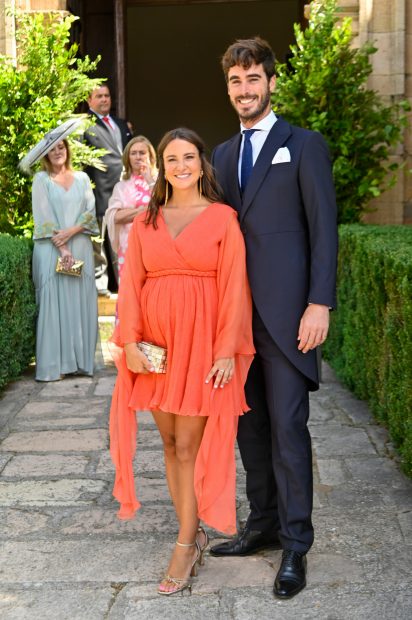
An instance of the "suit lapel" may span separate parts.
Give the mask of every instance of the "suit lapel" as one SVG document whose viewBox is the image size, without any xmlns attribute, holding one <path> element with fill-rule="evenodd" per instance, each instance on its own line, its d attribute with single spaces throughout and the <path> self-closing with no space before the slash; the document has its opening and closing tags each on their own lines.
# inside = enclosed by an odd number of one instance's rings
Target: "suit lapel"
<svg viewBox="0 0 412 620">
<path fill-rule="evenodd" d="M 285 142 L 291 134 L 291 128 L 289 124 L 280 117 L 278 119 L 270 131 L 255 163 L 242 200 L 242 204 L 240 210 L 240 221 L 244 218 L 247 211 L 250 206 L 253 199 L 269 169 L 273 158 L 276 152 Z"/>
<path fill-rule="evenodd" d="M 227 159 L 228 165 L 227 171 L 225 171 L 225 175 L 228 185 L 227 197 L 229 204 L 239 212 L 240 212 L 242 201 L 238 177 L 238 169 L 239 153 L 241 141 L 241 134 L 237 134 L 232 141 L 230 145 Z"/>
<path fill-rule="evenodd" d="M 119 151 L 119 148 L 117 144 L 115 136 L 114 131 L 109 128 L 104 121 L 101 120 L 98 116 L 94 114 L 95 119 L 96 121 L 96 125 L 100 127 L 103 131 L 102 136 L 103 140 L 107 142 L 111 145 L 112 150 Z"/>
</svg>

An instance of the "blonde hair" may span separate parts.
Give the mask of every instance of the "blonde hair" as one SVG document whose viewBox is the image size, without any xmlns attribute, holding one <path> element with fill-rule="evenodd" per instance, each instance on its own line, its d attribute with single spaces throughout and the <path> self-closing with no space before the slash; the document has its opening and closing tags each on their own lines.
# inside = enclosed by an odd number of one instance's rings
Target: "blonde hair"
<svg viewBox="0 0 412 620">
<path fill-rule="evenodd" d="M 71 153 L 69 144 L 66 138 L 60 141 L 64 143 L 66 150 L 67 156 L 65 164 L 67 170 L 72 170 L 71 161 Z M 52 166 L 47 153 L 41 160 L 41 165 L 43 170 L 47 172 L 50 175 L 52 172 Z M 55 146 L 60 143 L 59 141 Z"/>
<path fill-rule="evenodd" d="M 123 153 L 123 160 L 124 172 L 122 176 L 122 180 L 128 180 L 131 176 L 132 172 L 130 163 L 129 159 L 130 151 L 133 145 L 137 143 L 143 143 L 147 146 L 149 154 L 150 169 L 153 177 L 157 175 L 156 157 L 156 153 L 154 148 L 152 144 L 146 137 L 142 135 L 138 135 L 130 140 L 126 146 Z"/>
</svg>

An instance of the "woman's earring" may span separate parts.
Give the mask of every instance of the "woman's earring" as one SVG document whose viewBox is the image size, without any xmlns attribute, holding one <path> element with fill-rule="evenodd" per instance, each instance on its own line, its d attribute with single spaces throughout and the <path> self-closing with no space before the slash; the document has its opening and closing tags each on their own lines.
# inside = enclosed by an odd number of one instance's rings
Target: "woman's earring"
<svg viewBox="0 0 412 620">
<path fill-rule="evenodd" d="M 166 184 L 165 195 L 165 201 L 164 206 L 166 207 L 168 200 L 169 197 L 168 192 L 168 186 L 169 184 L 167 179 L 165 175 Z"/>
<path fill-rule="evenodd" d="M 202 184 L 203 170 L 200 171 L 199 182 L 199 199 L 203 198 L 202 197 L 203 189 Z"/>
</svg>

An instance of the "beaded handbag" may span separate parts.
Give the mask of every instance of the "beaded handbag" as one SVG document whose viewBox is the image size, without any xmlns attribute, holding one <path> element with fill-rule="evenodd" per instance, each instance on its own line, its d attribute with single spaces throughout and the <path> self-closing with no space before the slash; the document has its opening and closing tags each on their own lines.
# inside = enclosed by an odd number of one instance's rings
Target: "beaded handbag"
<svg viewBox="0 0 412 620">
<path fill-rule="evenodd" d="M 144 354 L 152 364 L 154 368 L 154 372 L 160 374 L 166 373 L 167 363 L 167 349 L 153 344 L 148 342 L 143 341 L 138 343 L 137 342 L 137 346 Z"/>
<path fill-rule="evenodd" d="M 83 267 L 84 261 L 80 260 L 76 260 L 70 269 L 66 268 L 61 257 L 58 257 L 55 271 L 59 274 L 80 277 L 82 273 L 82 269 Z"/>
</svg>

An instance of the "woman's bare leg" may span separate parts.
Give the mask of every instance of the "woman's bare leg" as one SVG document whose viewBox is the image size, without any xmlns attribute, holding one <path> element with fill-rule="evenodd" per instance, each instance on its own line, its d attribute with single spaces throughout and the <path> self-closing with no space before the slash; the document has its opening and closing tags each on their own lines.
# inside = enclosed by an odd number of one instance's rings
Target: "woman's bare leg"
<svg viewBox="0 0 412 620">
<path fill-rule="evenodd" d="M 160 433 L 163 444 L 166 475 L 169 491 L 176 513 L 179 522 L 180 524 L 179 509 L 179 502 L 178 495 L 179 491 L 178 476 L 176 457 L 175 434 L 175 425 L 176 415 L 169 413 L 152 411 L 152 414 Z"/>
<path fill-rule="evenodd" d="M 176 511 L 179 523 L 179 529 L 178 542 L 188 544 L 195 542 L 199 520 L 197 514 L 197 503 L 194 490 L 194 473 L 195 463 L 207 418 L 198 416 L 182 416 L 153 411 L 154 418 L 161 434 L 164 445 L 166 470 L 169 488 Z M 197 553 L 197 548 L 175 546 L 168 569 L 168 574 L 182 580 L 188 576 L 188 571 Z M 162 586 L 167 591 L 175 588 L 174 584 L 163 579 Z"/>
</svg>

